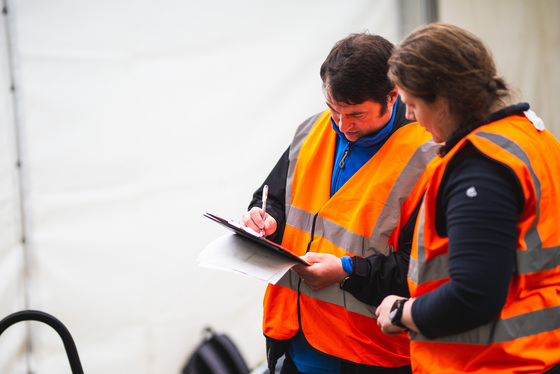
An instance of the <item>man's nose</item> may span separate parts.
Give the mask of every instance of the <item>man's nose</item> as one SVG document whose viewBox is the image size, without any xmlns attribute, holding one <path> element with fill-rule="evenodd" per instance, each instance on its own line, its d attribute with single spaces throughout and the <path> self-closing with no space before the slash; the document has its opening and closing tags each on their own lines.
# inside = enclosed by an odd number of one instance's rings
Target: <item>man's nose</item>
<svg viewBox="0 0 560 374">
<path fill-rule="evenodd" d="M 339 119 L 339 124 L 338 122 L 339 129 L 343 132 L 348 128 L 351 122 L 350 119 L 342 115 L 341 115 Z"/>
</svg>

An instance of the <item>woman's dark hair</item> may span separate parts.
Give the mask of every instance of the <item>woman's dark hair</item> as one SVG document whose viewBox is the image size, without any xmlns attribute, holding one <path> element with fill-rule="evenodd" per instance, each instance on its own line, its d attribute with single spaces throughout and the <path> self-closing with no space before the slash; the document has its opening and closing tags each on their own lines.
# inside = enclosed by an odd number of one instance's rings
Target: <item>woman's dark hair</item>
<svg viewBox="0 0 560 374">
<path fill-rule="evenodd" d="M 388 96 L 394 85 L 388 78 L 388 60 L 394 48 L 393 44 L 380 36 L 363 33 L 352 34 L 336 43 L 320 68 L 320 74 L 324 87 L 335 101 L 352 105 L 360 104 L 366 101 L 373 101 L 382 105 L 381 116 L 387 109 Z"/>
<path fill-rule="evenodd" d="M 449 105 L 449 112 L 460 128 L 470 123 L 483 121 L 510 97 L 510 92 L 504 80 L 498 76 L 491 52 L 479 38 L 467 31 L 456 26 L 442 23 L 432 23 L 413 31 L 395 49 L 389 61 L 389 77 L 396 85 L 428 102 L 433 102 L 437 96 L 443 97 Z"/>
</svg>

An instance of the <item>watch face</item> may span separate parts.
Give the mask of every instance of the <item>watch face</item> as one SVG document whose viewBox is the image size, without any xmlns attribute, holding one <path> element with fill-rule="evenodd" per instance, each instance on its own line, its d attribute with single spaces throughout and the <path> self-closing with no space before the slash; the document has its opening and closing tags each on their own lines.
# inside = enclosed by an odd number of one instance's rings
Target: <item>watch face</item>
<svg viewBox="0 0 560 374">
<path fill-rule="evenodd" d="M 389 318 L 392 320 L 396 317 L 399 310 L 399 304 L 398 300 L 394 302 L 392 308 L 391 306 L 391 310 L 389 313 Z"/>
<path fill-rule="evenodd" d="M 393 321 L 397 314 L 398 310 L 397 308 L 394 308 L 390 311 L 389 316 L 390 320 Z"/>
<path fill-rule="evenodd" d="M 396 301 L 395 302 L 390 311 L 389 316 L 391 323 L 395 325 L 400 327 L 404 327 L 401 322 L 402 313 L 403 309 L 402 311 L 403 306 L 406 301 L 405 299 L 401 299 Z"/>
</svg>

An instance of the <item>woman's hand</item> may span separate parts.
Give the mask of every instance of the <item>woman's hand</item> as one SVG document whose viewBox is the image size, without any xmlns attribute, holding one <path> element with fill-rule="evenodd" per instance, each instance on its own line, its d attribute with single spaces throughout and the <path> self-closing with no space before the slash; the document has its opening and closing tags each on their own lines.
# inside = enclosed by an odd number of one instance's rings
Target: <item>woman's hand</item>
<svg viewBox="0 0 560 374">
<path fill-rule="evenodd" d="M 405 331 L 405 329 L 395 325 L 391 322 L 390 313 L 393 306 L 398 299 L 406 299 L 402 297 L 394 295 L 388 295 L 376 309 L 377 323 L 384 334 L 392 336 L 397 335 Z M 419 332 L 412 319 L 411 309 L 414 299 L 408 299 L 404 305 L 401 322 L 409 330 Z"/>
</svg>

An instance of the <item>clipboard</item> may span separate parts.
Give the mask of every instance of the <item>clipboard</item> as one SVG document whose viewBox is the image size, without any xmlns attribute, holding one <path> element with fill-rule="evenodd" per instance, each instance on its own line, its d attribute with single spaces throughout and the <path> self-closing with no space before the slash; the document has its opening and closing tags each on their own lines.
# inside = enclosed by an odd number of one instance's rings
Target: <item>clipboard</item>
<svg viewBox="0 0 560 374">
<path fill-rule="evenodd" d="M 287 257 L 291 260 L 304 265 L 310 266 L 311 264 L 301 258 L 282 246 L 267 239 L 263 236 L 251 229 L 231 220 L 227 220 L 211 213 L 204 213 L 204 216 L 217 223 L 231 230 L 242 237 L 258 244 L 264 249 L 275 251 L 275 252 Z"/>
</svg>

